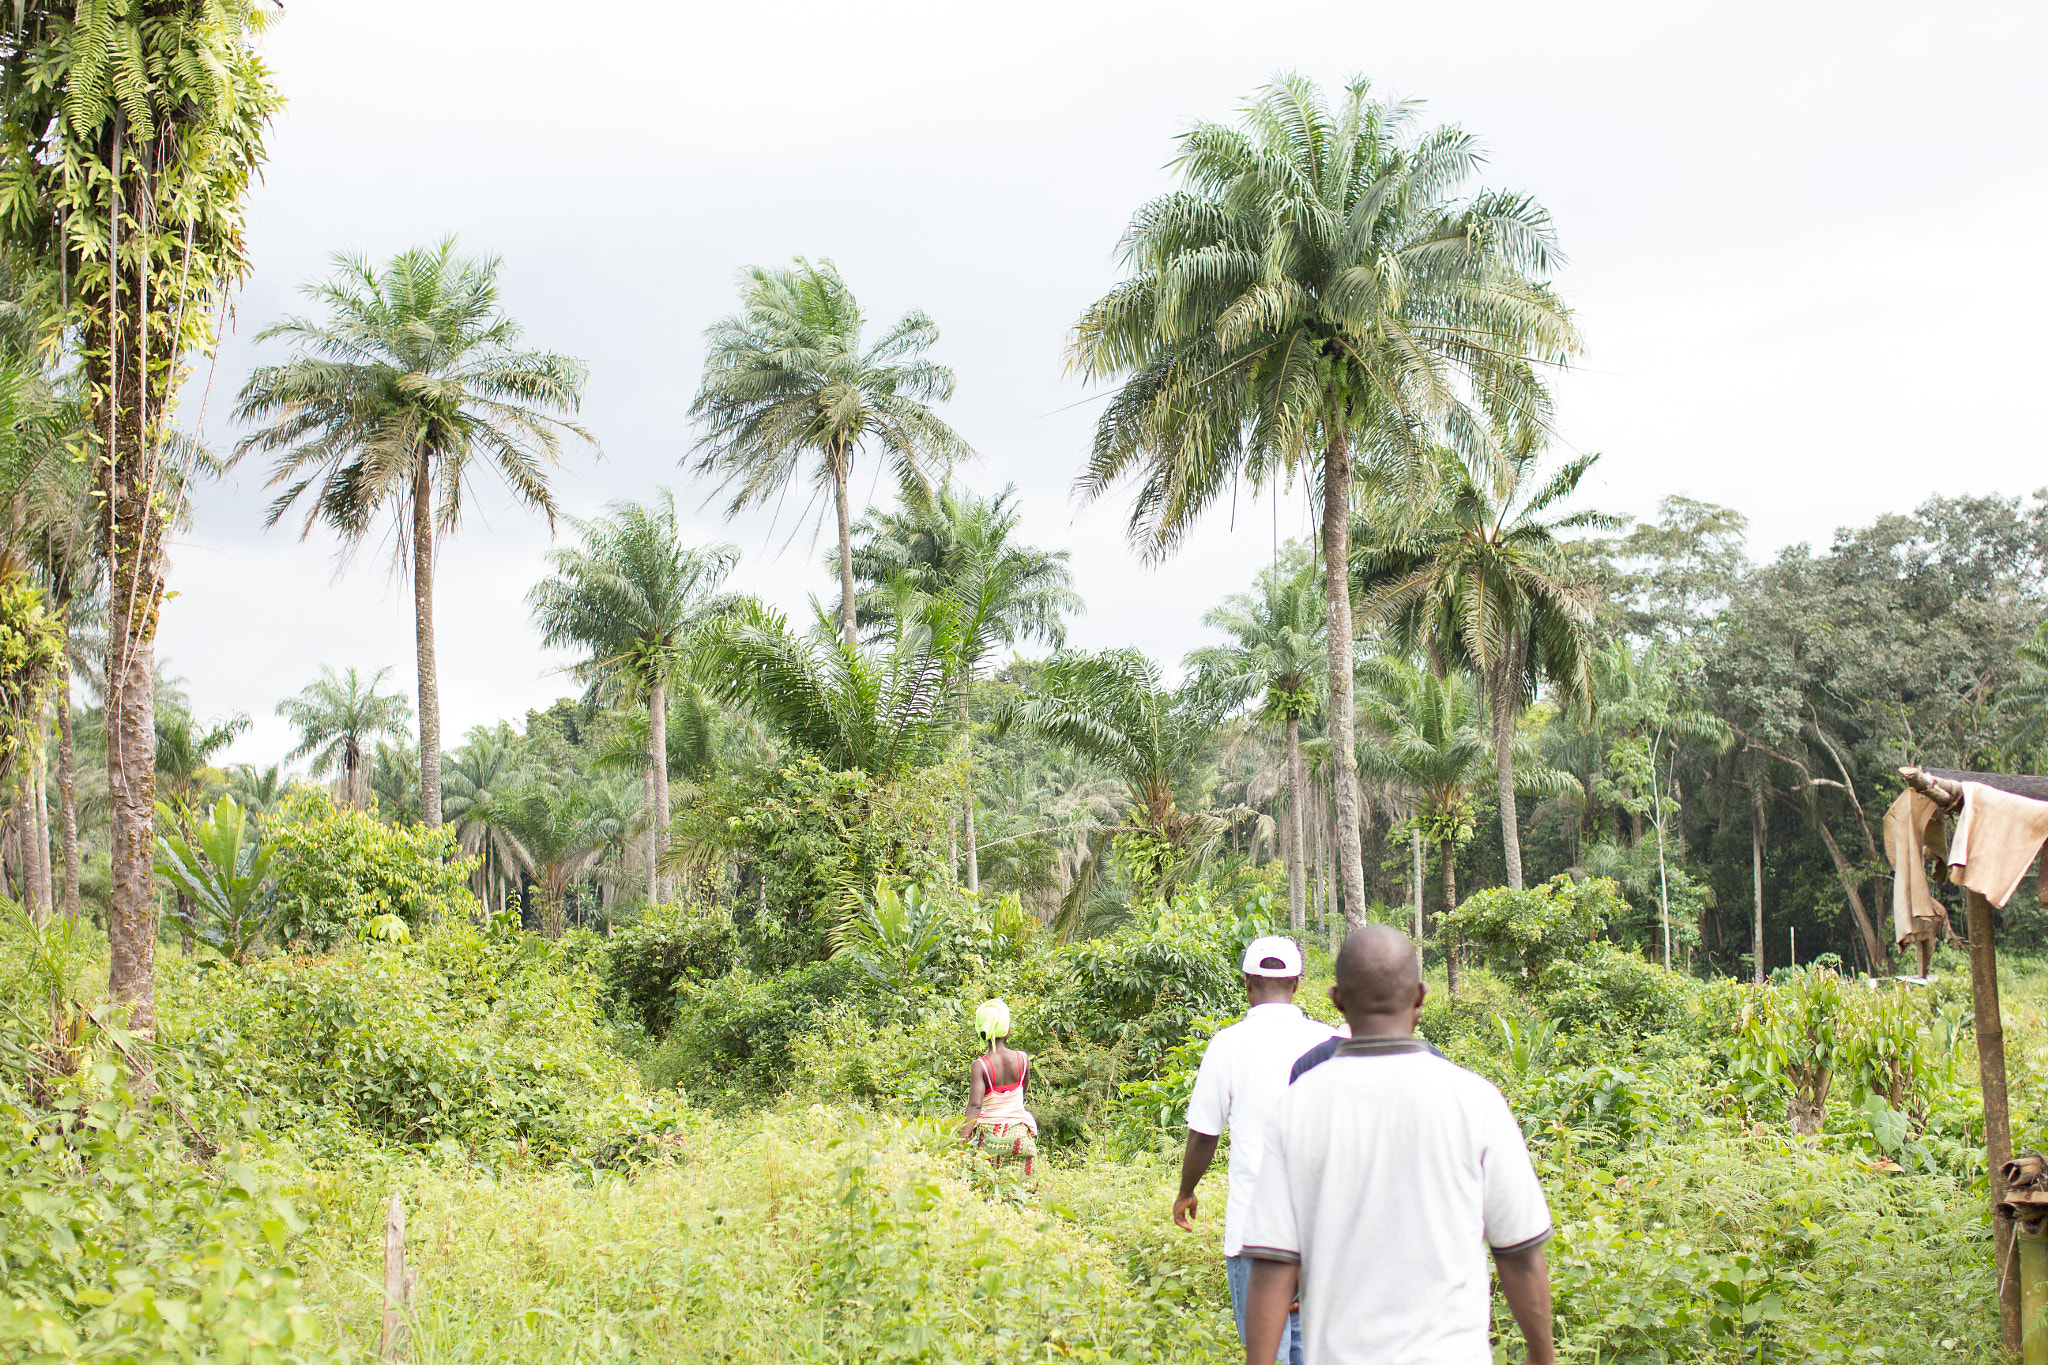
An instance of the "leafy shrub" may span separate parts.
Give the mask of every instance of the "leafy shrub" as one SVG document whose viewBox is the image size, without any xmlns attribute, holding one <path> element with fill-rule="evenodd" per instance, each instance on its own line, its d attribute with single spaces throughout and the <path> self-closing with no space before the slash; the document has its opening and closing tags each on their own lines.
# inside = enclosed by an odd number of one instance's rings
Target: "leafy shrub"
<svg viewBox="0 0 2048 1365">
<path fill-rule="evenodd" d="M 1564 1029 L 1575 1032 L 1637 1035 L 1681 1027 L 1690 1020 L 1688 978 L 1645 960 L 1633 952 L 1607 942 L 1593 942 L 1578 956 L 1562 957 L 1550 963 L 1536 984 L 1543 1011 Z"/>
<path fill-rule="evenodd" d="M 395 914 L 414 932 L 438 922 L 464 919 L 478 905 L 466 882 L 477 860 L 461 855 L 453 827 L 385 826 L 367 812 L 337 809 L 326 791 L 301 785 L 287 794 L 280 813 L 265 824 L 265 847 L 273 853 L 275 923 L 284 940 L 301 940 L 323 951 L 357 936 L 364 924 L 380 915 Z"/>
<path fill-rule="evenodd" d="M 868 977 L 852 964 L 842 960 L 814 963 L 767 978 L 743 969 L 708 983 L 679 982 L 676 1020 L 661 1048 L 646 1066 L 650 1083 L 662 1087 L 680 1086 L 691 1094 L 760 1099 L 782 1092 L 795 1077 L 795 1044 L 830 1018 L 873 1014 L 881 1003 Z"/>
<path fill-rule="evenodd" d="M 678 850 L 701 861 L 737 859 L 749 884 L 735 897 L 732 914 L 754 969 L 777 970 L 826 957 L 830 931 L 857 908 L 862 895 L 882 877 L 932 886 L 951 879 L 944 852 L 963 777 L 957 765 L 916 771 L 892 781 L 859 771 L 832 771 L 810 757 L 796 757 L 775 768 L 743 770 L 715 778 L 677 817 Z"/>
<path fill-rule="evenodd" d="M 1555 961 L 1576 954 L 1600 935 L 1610 917 L 1628 911 L 1614 883 L 1601 877 L 1576 881 L 1562 874 L 1537 887 L 1520 891 L 1498 886 L 1477 892 L 1439 920 L 1439 933 L 1457 937 L 1498 972 L 1534 981 Z"/>
<path fill-rule="evenodd" d="M 102 1062 L 66 1080 L 48 1105 L 31 1104 L 14 1086 L 0 1086 L 0 1164 L 7 1176 L 0 1197 L 0 1242 L 6 1246 L 6 1289 L 0 1296 L 0 1358 L 24 1361 L 244 1360 L 272 1365 L 327 1360 L 313 1314 L 301 1305 L 299 1279 L 281 1252 L 303 1225 L 291 1203 L 234 1156 L 206 1167 L 192 1161 L 169 1105 L 137 1100 L 121 1067 Z M 10 1071 L 25 1060 L 18 1040 L 9 1039 Z"/>
<path fill-rule="evenodd" d="M 722 909 L 675 903 L 648 908 L 635 923 L 622 928 L 601 948 L 603 982 L 615 1009 L 621 1010 L 651 1036 L 658 1037 L 666 1033 L 675 1019 L 677 988 L 684 982 L 702 983 L 729 973 L 737 963 L 740 944 L 730 918 Z"/>
<path fill-rule="evenodd" d="M 345 1149 L 364 1136 L 406 1144 L 451 1143 L 484 1158 L 606 1156 L 661 1133 L 672 1117 L 637 1094 L 631 1067 L 604 1046 L 592 979 L 557 972 L 549 944 L 523 936 L 489 939 L 467 925 L 445 926 L 412 950 L 367 946 L 319 959 L 272 958 L 166 1004 L 160 1028 L 209 1077 L 202 1103 L 217 1116 L 250 1107 L 268 1132 L 293 1134 L 315 1150 Z"/>
</svg>

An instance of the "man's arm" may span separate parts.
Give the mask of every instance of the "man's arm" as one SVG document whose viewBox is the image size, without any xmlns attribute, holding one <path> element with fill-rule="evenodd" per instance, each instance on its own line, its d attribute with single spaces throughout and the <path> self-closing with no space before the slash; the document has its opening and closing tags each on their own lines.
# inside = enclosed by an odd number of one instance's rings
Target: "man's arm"
<svg viewBox="0 0 2048 1365">
<path fill-rule="evenodd" d="M 1221 1135 L 1204 1133 L 1188 1128 L 1182 1163 L 1179 1192 L 1171 1210 L 1176 1226 L 1188 1231 L 1193 1231 L 1193 1221 L 1198 1211 L 1195 1189 L 1211 1167 Z"/>
<path fill-rule="evenodd" d="M 1245 1358 L 1248 1365 L 1268 1365 L 1278 1357 L 1282 1335 L 1295 1302 L 1299 1284 L 1299 1264 L 1262 1259 L 1253 1259 L 1245 1309 Z"/>
<path fill-rule="evenodd" d="M 1540 1244 L 1513 1251 L 1494 1251 L 1493 1255 L 1503 1294 L 1526 1344 L 1528 1365 L 1552 1365 L 1555 1359 L 1552 1330 L 1552 1300 L 1544 1248 Z"/>
</svg>

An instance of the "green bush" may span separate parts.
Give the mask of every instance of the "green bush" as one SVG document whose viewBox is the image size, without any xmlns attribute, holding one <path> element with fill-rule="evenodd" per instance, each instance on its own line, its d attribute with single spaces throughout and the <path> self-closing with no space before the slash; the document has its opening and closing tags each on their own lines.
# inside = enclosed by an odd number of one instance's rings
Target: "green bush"
<svg viewBox="0 0 2048 1365">
<path fill-rule="evenodd" d="M 1438 935 L 1455 937 L 1498 972 L 1534 981 L 1554 962 L 1577 954 L 1601 934 L 1609 919 L 1629 910 L 1613 881 L 1593 877 L 1578 882 L 1562 874 L 1537 887 L 1520 891 L 1500 886 L 1476 892 L 1439 921 Z"/>
<path fill-rule="evenodd" d="M 1635 1035 L 1680 1028 L 1690 1022 L 1690 980 L 1609 942 L 1594 942 L 1579 955 L 1553 960 L 1537 982 L 1537 995 L 1545 1013 L 1567 1031 Z"/>
<path fill-rule="evenodd" d="M 676 903 L 648 908 L 635 923 L 621 928 L 602 948 L 603 980 L 613 1007 L 653 1037 L 665 1035 L 675 1019 L 677 986 L 685 982 L 702 983 L 728 974 L 738 962 L 740 943 L 729 915 L 721 909 Z"/>
<path fill-rule="evenodd" d="M 771 1097 L 789 1087 L 795 1075 L 795 1049 L 799 1040 L 819 1029 L 827 1019 L 851 1016 L 872 1017 L 883 1004 L 870 979 L 854 964 L 842 960 L 813 963 L 776 976 L 762 976 L 743 969 L 707 983 L 682 982 L 678 988 L 676 1021 L 646 1069 L 649 1083 L 662 1088 L 679 1086 L 689 1093 L 738 1099 Z"/>
<path fill-rule="evenodd" d="M 0 1357 L 12 1361 L 248 1361 L 268 1365 L 327 1360 L 314 1315 L 301 1304 L 299 1279 L 282 1252 L 303 1226 L 292 1205 L 232 1152 L 205 1165 L 195 1161 L 169 1105 L 137 1100 L 121 1067 L 102 1062 L 82 1071 L 34 1104 L 12 1085 L 0 1086 L 0 1244 L 5 1246 L 5 1290 L 0 1295 Z M 20 1040 L 7 1040 L 8 1070 L 26 1061 Z"/>
<path fill-rule="evenodd" d="M 278 815 L 266 822 L 263 845 L 274 854 L 272 898 L 277 934 L 286 942 L 301 941 L 323 951 L 357 937 L 367 921 L 384 914 L 398 915 L 414 933 L 438 922 L 465 919 L 478 905 L 467 883 L 477 861 L 461 854 L 453 827 L 385 826 L 366 811 L 337 809 L 326 791 L 301 785 L 288 794 Z"/>
<path fill-rule="evenodd" d="M 205 992 L 179 992 L 163 1009 L 159 1027 L 166 1040 L 182 1048 L 208 1079 L 202 1104 L 218 1117 L 251 1108 L 266 1131 L 292 1135 L 316 1152 L 346 1150 L 364 1137 L 405 1144 L 448 1143 L 485 1160 L 609 1157 L 656 1138 L 672 1122 L 669 1111 L 639 1095 L 631 1067 L 604 1045 L 594 980 L 560 971 L 550 945 L 520 934 L 492 940 L 466 925 L 444 926 L 411 950 L 371 945 L 321 958 L 279 958 L 256 963 L 243 973 L 217 973 Z"/>
</svg>

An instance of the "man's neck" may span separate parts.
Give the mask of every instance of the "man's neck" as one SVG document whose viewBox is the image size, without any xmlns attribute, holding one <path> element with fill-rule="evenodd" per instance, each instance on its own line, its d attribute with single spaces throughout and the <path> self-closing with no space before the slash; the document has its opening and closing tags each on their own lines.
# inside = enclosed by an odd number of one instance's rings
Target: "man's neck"
<svg viewBox="0 0 2048 1365">
<path fill-rule="evenodd" d="M 1414 1038 L 1414 1026 L 1410 1019 L 1404 1015 L 1399 1017 L 1375 1014 L 1355 1017 L 1347 1016 L 1352 1038 L 1358 1040 L 1371 1039 L 1384 1040 Z"/>
</svg>

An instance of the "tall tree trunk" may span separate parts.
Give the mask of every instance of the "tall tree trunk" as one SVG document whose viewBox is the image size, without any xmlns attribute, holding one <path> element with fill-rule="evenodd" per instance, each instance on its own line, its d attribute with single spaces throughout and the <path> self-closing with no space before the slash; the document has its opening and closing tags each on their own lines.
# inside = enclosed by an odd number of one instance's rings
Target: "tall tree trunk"
<svg viewBox="0 0 2048 1365">
<path fill-rule="evenodd" d="M 1438 925 L 1445 955 L 1448 993 L 1453 1000 L 1458 999 L 1460 970 L 1460 944 L 1454 931 L 1441 919 Z M 1446 915 L 1457 907 L 1454 840 L 1447 839 L 1440 842 L 1441 877 Z"/>
<path fill-rule="evenodd" d="M 660 902 L 657 867 L 659 848 L 660 828 L 653 819 L 655 808 L 652 765 L 643 774 L 643 797 L 645 808 L 649 813 L 646 854 L 647 892 L 650 906 Z"/>
<path fill-rule="evenodd" d="M 1514 780 L 1512 745 L 1516 727 L 1520 684 L 1510 661 L 1498 669 L 1489 687 L 1492 716 L 1504 859 L 1507 885 L 1517 891 L 1524 889 L 1524 881 Z"/>
<path fill-rule="evenodd" d="M 438 828 L 442 822 L 441 735 L 434 615 L 435 528 L 433 519 L 431 465 L 423 452 L 416 457 L 412 495 L 413 575 L 418 694 L 421 823 L 428 828 Z"/>
<path fill-rule="evenodd" d="M 1285 721 L 1287 777 L 1289 793 L 1289 809 L 1287 819 L 1289 924 L 1298 934 L 1305 922 L 1305 841 L 1304 837 L 1305 785 L 1299 738 L 1299 718 L 1290 710 Z"/>
<path fill-rule="evenodd" d="M 59 730 L 59 765 L 60 823 L 64 869 L 63 913 L 67 921 L 75 924 L 80 911 L 80 859 L 77 826 L 75 753 L 68 670 L 68 614 L 67 610 L 65 639 L 67 655 L 60 660 L 57 678 L 57 699 Z"/>
<path fill-rule="evenodd" d="M 1411 845 L 1413 869 L 1413 891 L 1414 937 L 1419 949 L 1424 937 L 1424 874 L 1425 858 L 1422 838 L 1419 827 L 1411 829 Z"/>
<path fill-rule="evenodd" d="M 54 878 L 52 864 L 46 777 L 43 750 L 39 747 L 35 757 L 34 768 L 33 812 L 35 819 L 35 839 L 41 908 L 46 921 L 55 910 Z"/>
<path fill-rule="evenodd" d="M 842 597 L 841 610 L 842 639 L 849 648 L 857 642 L 856 626 L 855 585 L 851 547 L 851 524 L 848 489 L 850 474 L 848 452 L 842 443 L 834 448 L 832 460 L 835 505 L 839 535 L 838 550 Z"/>
<path fill-rule="evenodd" d="M 1348 572 L 1351 475 L 1348 431 L 1333 396 L 1322 478 L 1323 514 L 1322 535 L 1326 583 L 1329 717 L 1329 737 L 1335 776 L 1336 819 L 1334 832 L 1345 916 L 1353 927 L 1364 924 L 1365 903 L 1362 849 L 1358 831 L 1359 793 L 1353 687 L 1354 647 L 1352 609 Z"/>
<path fill-rule="evenodd" d="M 343 803 L 350 809 L 362 809 L 365 804 L 361 791 L 360 774 L 362 759 L 359 741 L 352 735 L 344 746 Z"/>
<path fill-rule="evenodd" d="M 1754 902 L 1753 937 L 1754 981 L 1759 987 L 1765 983 L 1764 948 L 1764 917 L 1762 861 L 1763 831 L 1761 813 L 1752 800 L 1752 859 Z"/>
<path fill-rule="evenodd" d="M 32 757 L 27 745 L 17 756 L 12 773 L 15 789 L 14 801 L 17 811 L 17 822 L 21 833 L 22 905 L 36 925 L 44 924 L 46 900 L 40 882 L 40 862 L 35 849 L 36 824 L 33 809 Z"/>
<path fill-rule="evenodd" d="M 667 749 L 667 693 L 664 681 L 657 677 L 651 680 L 649 690 L 649 754 L 653 785 L 655 836 L 650 842 L 650 850 L 657 861 L 651 878 L 656 904 L 668 897 L 668 879 L 659 870 L 658 859 L 666 848 L 671 812 Z"/>
<path fill-rule="evenodd" d="M 966 770 L 963 803 L 966 881 L 966 888 L 970 893 L 979 894 L 978 843 L 972 761 L 971 714 L 967 682 L 964 677 L 959 692 L 959 717 L 966 744 Z"/>
<path fill-rule="evenodd" d="M 1829 828 L 1815 811 L 1813 822 L 1836 869 L 1838 877 L 1849 903 L 1850 911 L 1874 973 L 1881 962 L 1889 975 L 1892 965 L 1892 955 L 1882 944 L 1864 904 L 1855 870 L 1846 858 Z"/>
</svg>

